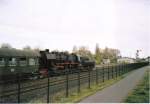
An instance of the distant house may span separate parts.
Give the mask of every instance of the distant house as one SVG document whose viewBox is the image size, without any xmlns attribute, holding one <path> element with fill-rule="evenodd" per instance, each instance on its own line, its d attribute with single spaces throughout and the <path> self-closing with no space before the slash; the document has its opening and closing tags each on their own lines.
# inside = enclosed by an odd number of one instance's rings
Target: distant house
<svg viewBox="0 0 150 104">
<path fill-rule="evenodd" d="M 103 64 L 109 64 L 110 63 L 110 59 L 104 59 L 102 60 Z"/>
<path fill-rule="evenodd" d="M 126 57 L 122 57 L 117 59 L 117 63 L 134 63 L 135 61 L 135 59 L 133 58 Z"/>
<path fill-rule="evenodd" d="M 146 58 L 145 61 L 146 61 L 150 62 L 150 56 Z"/>
</svg>

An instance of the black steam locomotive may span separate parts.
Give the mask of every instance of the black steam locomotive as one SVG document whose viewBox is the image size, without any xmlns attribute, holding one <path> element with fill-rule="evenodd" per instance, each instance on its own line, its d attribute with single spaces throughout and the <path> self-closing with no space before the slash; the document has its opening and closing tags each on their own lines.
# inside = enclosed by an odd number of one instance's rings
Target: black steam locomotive
<svg viewBox="0 0 150 104">
<path fill-rule="evenodd" d="M 90 60 L 89 59 L 88 57 L 84 57 L 71 53 L 73 54 L 69 54 L 64 52 L 49 52 L 49 50 L 47 49 L 44 51 L 40 51 L 40 55 L 41 55 L 39 62 L 40 66 L 39 65 L 40 73 L 43 75 L 47 75 L 48 73 L 52 75 L 57 74 L 65 74 L 67 72 L 72 73 L 80 71 L 88 70 L 92 70 L 95 66 L 95 62 Z"/>
</svg>

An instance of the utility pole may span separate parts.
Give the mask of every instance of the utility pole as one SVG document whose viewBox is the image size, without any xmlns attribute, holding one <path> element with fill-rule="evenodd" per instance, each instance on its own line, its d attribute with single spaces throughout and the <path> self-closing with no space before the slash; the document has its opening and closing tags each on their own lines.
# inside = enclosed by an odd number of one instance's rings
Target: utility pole
<svg viewBox="0 0 150 104">
<path fill-rule="evenodd" d="M 136 59 L 138 62 L 139 58 L 139 52 L 141 52 L 141 50 L 137 50 L 136 53 Z"/>
</svg>

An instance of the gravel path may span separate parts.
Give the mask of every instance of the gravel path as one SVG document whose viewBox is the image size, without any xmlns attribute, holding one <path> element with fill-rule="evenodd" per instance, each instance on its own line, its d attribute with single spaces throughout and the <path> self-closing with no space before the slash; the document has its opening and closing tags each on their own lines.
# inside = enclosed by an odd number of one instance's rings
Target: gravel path
<svg viewBox="0 0 150 104">
<path fill-rule="evenodd" d="M 134 71 L 127 76 L 123 79 L 109 87 L 106 88 L 100 91 L 99 91 L 93 95 L 90 96 L 80 101 L 80 103 L 118 103 L 123 102 L 123 100 L 127 97 L 128 93 L 132 91 L 136 86 L 141 79 L 142 79 L 144 74 L 147 69 L 150 70 L 150 66 L 145 66 L 147 67 L 140 68 Z"/>
</svg>

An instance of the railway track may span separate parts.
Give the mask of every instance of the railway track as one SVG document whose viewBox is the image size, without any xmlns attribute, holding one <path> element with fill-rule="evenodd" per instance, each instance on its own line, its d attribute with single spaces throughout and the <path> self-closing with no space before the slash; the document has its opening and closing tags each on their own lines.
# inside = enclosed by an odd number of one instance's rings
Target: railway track
<svg viewBox="0 0 150 104">
<path fill-rule="evenodd" d="M 43 88 L 47 88 L 48 81 L 47 83 L 48 78 L 44 78 L 46 79 L 34 80 L 34 82 L 29 81 L 25 83 L 20 83 L 21 87 L 20 85 L 20 93 L 24 93 L 29 92 L 35 90 L 41 89 Z M 0 98 L 3 98 L 8 96 L 17 95 L 18 93 L 18 84 L 16 84 L 12 85 L 3 86 L 3 89 L 1 84 L 0 86 L 2 91 L 0 91 Z M 51 87 L 54 86 L 61 84 L 65 84 L 66 82 L 66 76 L 62 76 L 60 77 L 56 77 L 56 78 L 54 77 L 50 78 L 50 82 L 49 83 Z M 77 74 L 72 74 L 74 75 L 69 75 L 69 82 L 77 81 L 78 79 Z M 84 72 L 80 74 L 80 78 L 81 80 L 83 79 L 87 79 L 88 77 L 88 72 Z M 7 87 L 8 86 L 10 87 Z"/>
<path fill-rule="evenodd" d="M 47 80 L 47 78 L 42 78 L 44 79 L 30 80 L 22 80 L 19 82 L 23 85 L 21 86 L 25 86 L 23 88 L 25 87 L 26 89 L 26 86 L 30 85 L 32 85 L 28 87 L 32 87 L 37 85 L 40 84 L 48 83 L 46 82 Z M 2 89 L 1 86 L 5 87 L 5 89 L 3 89 L 4 91 L 8 89 L 13 89 L 13 86 L 16 85 L 17 85 L 18 81 L 17 79 L 16 81 L 14 80 L 11 84 L 11 80 L 10 83 L 6 83 L 0 82 L 0 89 Z M 50 77 L 50 83 L 61 82 L 59 81 L 65 80 L 66 75 L 63 75 L 55 77 Z M 108 66 L 102 66 L 104 67 L 101 66 L 96 67 L 99 69 L 104 68 L 106 69 Z M 77 76 L 76 75 L 78 74 L 76 73 L 74 74 L 69 74 L 69 76 L 71 76 L 70 78 L 72 79 L 71 77 Z M 83 74 L 88 72 L 83 72 L 82 71 L 81 76 L 83 76 L 85 75 Z M 7 89 L 6 86 L 9 86 Z M 12 90 L 7 90 L 10 91 Z M 35 83 L 36 85 L 34 85 Z M 12 88 L 9 88 L 10 87 Z"/>
</svg>

